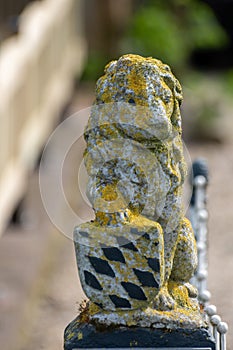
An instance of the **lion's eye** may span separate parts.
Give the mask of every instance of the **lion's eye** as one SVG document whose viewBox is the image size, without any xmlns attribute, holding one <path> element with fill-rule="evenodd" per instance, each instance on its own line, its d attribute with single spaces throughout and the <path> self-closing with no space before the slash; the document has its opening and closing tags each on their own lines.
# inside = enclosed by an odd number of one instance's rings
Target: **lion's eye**
<svg viewBox="0 0 233 350">
<path fill-rule="evenodd" d="M 134 99 L 132 98 L 131 98 L 127 101 L 131 104 L 136 104 Z"/>
<path fill-rule="evenodd" d="M 96 104 L 104 104 L 104 101 L 99 98 L 96 98 Z"/>
</svg>

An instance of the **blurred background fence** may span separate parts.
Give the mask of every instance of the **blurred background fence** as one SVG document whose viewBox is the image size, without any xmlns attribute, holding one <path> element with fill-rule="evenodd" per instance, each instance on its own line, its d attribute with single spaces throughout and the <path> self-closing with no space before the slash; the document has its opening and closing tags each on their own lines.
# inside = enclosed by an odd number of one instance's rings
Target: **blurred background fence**
<svg viewBox="0 0 233 350">
<path fill-rule="evenodd" d="M 57 123 L 62 110 L 72 94 L 75 77 L 81 74 L 86 53 L 86 47 L 83 32 L 82 3 L 78 0 L 48 0 L 29 3 L 20 16 L 7 17 L 16 25 L 18 34 L 7 39 L 2 42 L 0 52 L 0 89 L 1 93 L 0 106 L 0 166 L 1 170 L 0 181 L 0 235 L 3 231 L 8 220 L 25 191 L 28 177 L 33 169 L 48 137 Z M 8 11 L 14 14 L 27 1 L 9 2 Z M 9 29 L 4 32 L 10 34 L 11 27 L 8 22 Z"/>
</svg>

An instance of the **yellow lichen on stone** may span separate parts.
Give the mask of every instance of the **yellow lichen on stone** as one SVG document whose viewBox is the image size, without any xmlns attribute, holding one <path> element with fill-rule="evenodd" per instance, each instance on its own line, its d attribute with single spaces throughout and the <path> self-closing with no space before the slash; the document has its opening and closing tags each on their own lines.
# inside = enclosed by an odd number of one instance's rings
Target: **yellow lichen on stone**
<svg viewBox="0 0 233 350">
<path fill-rule="evenodd" d="M 89 302 L 88 307 L 88 313 L 91 315 L 93 315 L 99 312 L 100 312 L 101 309 L 96 304 L 92 302 Z"/>
<path fill-rule="evenodd" d="M 67 336 L 66 337 L 67 341 L 68 340 L 72 339 L 75 335 L 75 333 L 73 332 L 69 332 Z"/>
<path fill-rule="evenodd" d="M 82 340 L 83 338 L 83 333 L 82 332 L 78 332 L 78 340 Z"/>
<path fill-rule="evenodd" d="M 176 303 L 176 307 L 179 308 L 184 308 L 190 311 L 190 312 L 194 311 L 198 311 L 197 303 L 192 303 L 190 298 L 189 295 L 188 290 L 185 285 L 181 285 L 181 284 L 171 280 L 168 284 L 168 290 L 170 294 L 174 299 Z"/>
<path fill-rule="evenodd" d="M 133 347 L 138 345 L 138 342 L 135 340 L 134 340 L 130 342 L 130 347 Z"/>
</svg>

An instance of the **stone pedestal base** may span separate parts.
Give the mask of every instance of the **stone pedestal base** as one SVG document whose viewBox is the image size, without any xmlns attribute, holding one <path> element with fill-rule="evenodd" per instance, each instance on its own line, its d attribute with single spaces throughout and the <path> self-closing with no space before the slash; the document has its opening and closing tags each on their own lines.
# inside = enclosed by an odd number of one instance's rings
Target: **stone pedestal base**
<svg viewBox="0 0 233 350">
<path fill-rule="evenodd" d="M 64 349 L 68 350 L 98 348 L 144 348 L 158 349 L 159 348 L 180 348 L 217 350 L 216 349 L 215 343 L 208 330 L 204 328 L 194 329 L 183 329 L 179 328 L 174 330 L 165 329 L 134 327 L 124 327 L 101 329 L 97 329 L 94 325 L 86 323 L 80 323 L 79 317 L 77 318 L 68 325 L 65 331 L 65 338 Z"/>
</svg>

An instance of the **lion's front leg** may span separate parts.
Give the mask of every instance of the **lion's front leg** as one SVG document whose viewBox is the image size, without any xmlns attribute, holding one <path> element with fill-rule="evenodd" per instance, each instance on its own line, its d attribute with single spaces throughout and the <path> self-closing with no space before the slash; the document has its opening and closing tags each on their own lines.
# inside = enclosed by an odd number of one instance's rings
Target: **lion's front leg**
<svg viewBox="0 0 233 350">
<path fill-rule="evenodd" d="M 168 288 L 169 292 L 175 300 L 178 306 L 183 307 L 192 307 L 193 303 L 192 301 L 197 297 L 197 289 L 189 282 L 193 275 L 197 266 L 197 258 L 196 243 L 193 231 L 190 223 L 188 219 L 183 219 L 180 230 L 177 244 L 173 261 L 172 269 L 168 284 Z"/>
<path fill-rule="evenodd" d="M 170 257 L 169 261 L 166 261 L 166 253 L 165 256 L 165 279 L 164 284 L 154 301 L 153 306 L 156 310 L 165 311 L 173 310 L 177 306 L 184 307 L 190 304 L 189 298 L 197 298 L 197 289 L 189 283 L 190 280 L 194 273 L 197 266 L 197 256 L 195 239 L 191 225 L 188 219 L 183 219 L 181 223 L 179 231 L 177 234 L 177 243 L 174 247 L 174 254 L 170 250 L 170 255 L 167 254 L 167 258 Z"/>
<path fill-rule="evenodd" d="M 173 260 L 172 269 L 170 279 L 176 282 L 188 283 L 194 274 L 197 267 L 197 255 L 196 244 L 191 224 L 188 219 L 184 218 L 181 224 L 181 228 L 178 236 L 178 240 Z"/>
</svg>

